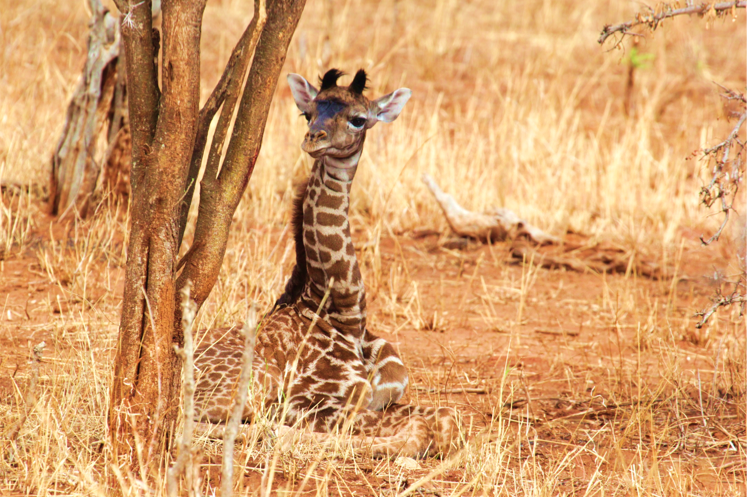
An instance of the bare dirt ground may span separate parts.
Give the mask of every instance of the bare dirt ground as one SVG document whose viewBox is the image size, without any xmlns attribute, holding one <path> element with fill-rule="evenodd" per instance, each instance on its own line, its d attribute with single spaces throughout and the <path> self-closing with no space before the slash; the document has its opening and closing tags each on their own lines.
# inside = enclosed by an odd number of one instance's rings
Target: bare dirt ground
<svg viewBox="0 0 747 497">
<path fill-rule="evenodd" d="M 693 311 L 705 307 L 715 288 L 714 272 L 728 268 L 728 260 L 713 250 L 700 248 L 695 232 L 684 232 L 681 252 L 667 266 L 666 276 L 656 281 L 630 274 L 599 274 L 540 268 L 536 262 L 511 258 L 508 242 L 487 245 L 426 231 L 383 237 L 375 252 L 365 247 L 358 252 L 369 286 L 369 327 L 397 345 L 411 373 L 411 386 L 404 403 L 455 406 L 463 416 L 466 441 L 473 447 L 495 446 L 503 461 L 501 470 L 524 475 L 530 465 L 537 481 L 545 480 L 555 492 L 570 495 L 604 489 L 614 494 L 629 494 L 637 478 L 654 478 L 667 482 L 663 493 L 734 495 L 745 491 L 745 419 L 743 358 L 734 357 L 744 325 L 737 315 L 722 314 L 712 325 L 696 331 Z M 50 273 L 38 257 L 77 228 L 42 217 L 24 253 L 5 257 L 0 264 L 0 295 L 4 295 L 0 331 L 3 354 L 0 375 L 0 405 L 6 413 L 24 409 L 21 399 L 29 381 L 29 349 L 43 340 L 47 344 L 40 377 L 41 390 L 54 388 L 53 368 L 81 350 L 81 340 L 105 344 L 87 349 L 106 364 L 113 358 L 113 336 L 103 342 L 93 335 L 116 332 L 123 269 L 103 261 L 92 262 L 88 287 L 82 291 L 73 271 Z M 374 495 L 407 491 L 415 482 L 425 494 L 451 495 L 455 490 L 482 493 L 475 479 L 483 471 L 497 471 L 486 461 L 464 459 L 429 476 L 443 461 L 398 462 L 336 456 L 314 465 L 314 454 L 300 450 L 282 455 L 273 488 L 312 495 L 324 487 L 330 495 Z M 260 485 L 268 463 L 260 453 L 248 451 L 242 464 L 246 490 Z M 202 472 L 209 489 L 219 486 L 220 451 L 215 442 L 205 442 Z M 645 474 L 630 475 L 631 467 L 647 467 Z M 20 481 L 5 490 L 24 492 Z"/>
</svg>

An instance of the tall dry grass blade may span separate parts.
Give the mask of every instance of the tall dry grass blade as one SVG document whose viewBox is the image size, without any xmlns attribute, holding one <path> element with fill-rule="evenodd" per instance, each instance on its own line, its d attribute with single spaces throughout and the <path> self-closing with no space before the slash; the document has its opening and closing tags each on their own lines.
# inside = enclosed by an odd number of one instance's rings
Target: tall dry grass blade
<svg viewBox="0 0 747 497">
<path fill-rule="evenodd" d="M 193 492 L 195 488 L 199 489 L 199 485 L 192 482 L 194 475 L 192 469 L 192 446 L 195 422 L 194 396 L 195 388 L 193 327 L 197 308 L 190 298 L 190 285 L 186 285 L 182 292 L 182 322 L 184 337 L 184 348 L 175 350 L 182 360 L 183 368 L 183 432 L 177 448 L 177 457 L 175 462 L 168 471 L 167 482 L 167 493 L 169 497 L 176 497 L 179 492 L 178 478 L 186 469 L 187 483 L 187 488 Z"/>
<path fill-rule="evenodd" d="M 24 397 L 24 408 L 19 419 L 9 428 L 8 437 L 11 443 L 15 441 L 27 419 L 29 414 L 34 408 L 37 402 L 37 396 L 36 389 L 39 377 L 40 366 L 44 349 L 46 346 L 46 342 L 42 342 L 33 347 L 30 360 L 31 366 L 31 377 L 26 389 L 26 393 Z"/>
<path fill-rule="evenodd" d="M 243 328 L 245 338 L 244 351 L 242 357 L 242 365 L 235 402 L 228 422 L 224 431 L 223 442 L 223 454 L 221 474 L 221 495 L 227 497 L 233 496 L 233 474 L 235 441 L 241 424 L 246 403 L 253 376 L 253 366 L 256 337 L 259 325 L 256 308 L 252 305 L 249 310 Z"/>
</svg>

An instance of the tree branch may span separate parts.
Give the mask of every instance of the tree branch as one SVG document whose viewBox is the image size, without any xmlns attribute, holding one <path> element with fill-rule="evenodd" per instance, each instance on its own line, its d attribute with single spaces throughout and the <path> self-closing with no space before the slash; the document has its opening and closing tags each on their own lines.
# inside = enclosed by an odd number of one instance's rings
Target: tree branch
<svg viewBox="0 0 747 497">
<path fill-rule="evenodd" d="M 673 8 L 668 4 L 664 4 L 656 9 L 660 12 L 646 6 L 647 13 L 637 13 L 635 20 L 613 25 L 606 25 L 600 35 L 597 43 L 602 44 L 612 35 L 619 32 L 623 37 L 616 41 L 615 46 L 619 45 L 623 40 L 625 35 L 639 35 L 628 31 L 633 27 L 641 25 L 646 25 L 653 31 L 659 26 L 664 19 L 671 18 L 678 16 L 695 14 L 701 16 L 722 16 L 730 12 L 735 16 L 735 8 L 747 8 L 747 1 L 743 0 L 736 0 L 731 2 L 709 3 L 704 3 L 681 8 Z"/>
<path fill-rule="evenodd" d="M 219 108 L 223 106 L 220 120 L 212 141 L 211 150 L 208 165 L 210 169 L 210 158 L 214 163 L 220 160 L 220 152 L 223 147 L 228 126 L 234 114 L 235 107 L 251 59 L 266 21 L 265 0 L 255 0 L 254 16 L 233 50 L 226 67 L 219 81 L 200 112 L 199 124 L 187 181 L 187 189 L 181 207 L 179 234 L 179 245 L 181 245 L 188 220 L 188 216 L 207 141 L 210 125 Z"/>
<path fill-rule="evenodd" d="M 704 246 L 718 240 L 729 219 L 730 212 L 733 208 L 733 203 L 739 188 L 743 174 L 742 167 L 743 160 L 742 155 L 745 149 L 745 144 L 738 141 L 738 134 L 747 119 L 747 109 L 745 109 L 733 130 L 724 141 L 703 151 L 703 159 L 713 155 L 716 163 L 713 170 L 713 175 L 709 184 L 701 189 L 702 203 L 709 208 L 719 198 L 721 205 L 721 210 L 724 214 L 724 218 L 718 230 L 706 241 L 701 234 L 700 239 Z M 731 171 L 725 171 L 735 141 L 739 147 L 735 157 L 732 161 Z M 743 96 L 729 90 L 738 97 L 733 99 L 744 99 Z M 726 197 L 732 193 L 732 201 L 728 202 Z M 716 194 L 712 193 L 714 188 L 717 188 Z M 720 159 L 718 156 L 720 151 Z"/>
<path fill-rule="evenodd" d="M 224 160 L 218 176 L 207 171 L 202 178 L 199 210 L 193 246 L 180 265 L 184 267 L 177 281 L 177 288 L 181 288 L 189 279 L 194 283 L 192 297 L 199 307 L 208 296 L 218 277 L 226 248 L 233 215 L 247 186 L 259 153 L 270 104 L 285 60 L 287 49 L 299 20 L 305 4 L 305 0 L 274 0 L 267 3 L 267 20 L 258 42 Z"/>
<path fill-rule="evenodd" d="M 743 308 L 747 300 L 747 296 L 740 294 L 735 290 L 732 294 L 726 297 L 719 294 L 713 304 L 708 310 L 697 312 L 696 315 L 703 318 L 696 324 L 696 328 L 699 329 L 705 325 L 709 319 L 719 308 L 735 304 L 742 304 Z"/>
</svg>

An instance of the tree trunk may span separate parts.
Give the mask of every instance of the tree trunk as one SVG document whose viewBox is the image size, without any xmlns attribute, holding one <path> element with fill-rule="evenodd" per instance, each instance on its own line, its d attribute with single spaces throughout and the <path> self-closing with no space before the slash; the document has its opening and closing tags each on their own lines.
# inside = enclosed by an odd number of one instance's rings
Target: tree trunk
<svg viewBox="0 0 747 497">
<path fill-rule="evenodd" d="M 90 0 L 89 4 L 93 13 L 90 23 L 87 58 L 82 77 L 69 104 L 61 137 L 53 155 L 50 179 L 49 210 L 54 215 L 63 216 L 74 210 L 83 217 L 89 212 L 96 193 L 119 178 L 120 170 L 126 172 L 129 167 L 129 158 L 126 152 L 128 139 L 127 132 L 119 133 L 120 129 L 127 129 L 127 113 L 122 110 L 127 103 L 120 55 L 120 33 L 117 16 L 113 15 L 97 0 Z M 108 128 L 106 152 L 97 154 L 97 142 L 108 121 Z M 120 185 L 118 190 L 126 192 Z M 105 169 L 102 177 L 102 163 Z"/>
<path fill-rule="evenodd" d="M 110 427 L 115 455 L 123 455 L 129 461 L 133 460 L 132 449 L 140 442 L 145 467 L 150 469 L 160 448 L 169 440 L 163 438 L 174 425 L 178 414 L 173 401 L 178 395 L 180 365 L 173 347 L 179 340 L 174 336 L 175 292 L 175 262 L 178 251 L 178 223 L 175 217 L 184 188 L 196 130 L 199 106 L 199 50 L 202 16 L 206 0 L 179 2 L 165 2 L 163 6 L 163 93 L 159 94 L 155 62 L 158 54 L 158 32 L 152 30 L 151 3 L 129 5 L 123 25 L 129 107 L 132 138 L 132 189 L 131 226 L 122 314 L 110 409 Z"/>
<path fill-rule="evenodd" d="M 177 417 L 181 365 L 173 346 L 182 344 L 181 310 L 177 304 L 177 289 L 193 280 L 192 298 L 200 307 L 217 279 L 227 241 L 231 219 L 250 178 L 259 150 L 269 107 L 289 43 L 304 6 L 304 1 L 280 0 L 270 2 L 266 16 L 263 0 L 255 0 L 255 16 L 231 55 L 224 74 L 203 109 L 199 111 L 199 49 L 202 14 L 206 0 L 163 1 L 163 24 L 162 90 L 159 94 L 157 76 L 158 32 L 152 30 L 151 1 L 117 0 L 117 5 L 124 16 L 122 35 L 125 53 L 132 152 L 131 188 L 132 192 L 131 225 L 124 296 L 109 413 L 109 426 L 114 455 L 125 464 L 133 464 L 135 447 L 140 446 L 142 466 L 151 470 L 159 463 L 162 449 L 168 449 Z M 253 52 L 254 57 L 220 175 L 204 173 L 195 242 L 178 268 L 177 259 L 193 191 L 207 143 L 208 127 L 220 107 L 221 113 L 208 158 L 208 171 L 219 167 L 220 155 Z M 177 282 L 177 270 L 185 268 Z"/>
</svg>

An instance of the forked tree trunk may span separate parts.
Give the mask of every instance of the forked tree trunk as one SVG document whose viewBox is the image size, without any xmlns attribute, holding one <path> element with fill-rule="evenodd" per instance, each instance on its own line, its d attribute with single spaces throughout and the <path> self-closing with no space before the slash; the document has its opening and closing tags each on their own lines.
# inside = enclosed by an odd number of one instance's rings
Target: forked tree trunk
<svg viewBox="0 0 747 497">
<path fill-rule="evenodd" d="M 126 103 L 126 92 L 120 48 L 120 31 L 117 17 L 109 12 L 99 0 L 89 0 L 92 16 L 89 27 L 87 59 L 81 79 L 69 104 L 62 133 L 52 159 L 50 180 L 49 209 L 52 214 L 63 216 L 75 210 L 81 216 L 86 216 L 98 194 L 108 189 L 120 193 L 128 193 L 128 179 L 130 163 Z M 98 150 L 97 143 L 102 133 L 107 142 L 103 150 Z"/>
<path fill-rule="evenodd" d="M 109 414 L 109 427 L 115 456 L 125 464 L 133 464 L 135 446 L 140 445 L 144 466 L 151 468 L 164 448 L 168 449 L 178 412 L 180 364 L 173 345 L 182 345 L 181 311 L 177 303 L 178 290 L 192 281 L 192 297 L 199 307 L 208 296 L 218 276 L 226 246 L 231 219 L 250 178 L 259 150 L 269 107 L 289 43 L 304 6 L 305 1 L 269 0 L 266 15 L 263 0 L 255 0 L 255 16 L 233 52 L 223 75 L 203 109 L 199 110 L 199 50 L 202 15 L 206 0 L 164 1 L 162 11 L 163 43 L 161 93 L 157 82 L 158 33 L 152 30 L 151 1 L 116 0 L 123 17 L 122 36 L 125 53 L 132 147 L 132 190 L 131 227 L 124 296 Z M 220 108 L 221 114 L 215 132 L 201 186 L 200 204 L 194 243 L 177 269 L 177 256 L 207 140 L 209 124 Z M 231 136 L 226 146 L 227 132 L 239 98 L 240 102 Z M 226 149 L 226 160 L 220 165 L 221 149 Z M 241 88 L 248 69 L 247 83 L 242 96 Z M 176 272 L 184 267 L 178 281 Z"/>
</svg>

